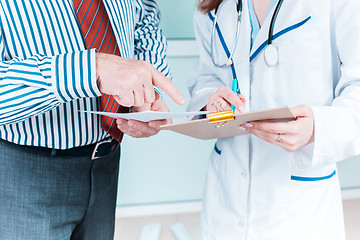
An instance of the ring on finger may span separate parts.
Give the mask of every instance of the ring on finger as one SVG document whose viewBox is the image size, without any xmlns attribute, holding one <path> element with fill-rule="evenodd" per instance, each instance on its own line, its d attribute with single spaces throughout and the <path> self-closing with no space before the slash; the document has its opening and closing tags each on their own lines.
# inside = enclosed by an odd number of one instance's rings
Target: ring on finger
<svg viewBox="0 0 360 240">
<path fill-rule="evenodd" d="M 213 105 L 219 113 L 219 111 L 224 111 L 223 106 L 222 108 L 223 103 L 220 101 L 216 101 L 212 103 L 212 107 Z"/>
<path fill-rule="evenodd" d="M 278 137 L 276 141 L 276 142 L 281 143 L 283 142 L 283 138 L 282 140 L 280 133 L 278 133 Z"/>
</svg>

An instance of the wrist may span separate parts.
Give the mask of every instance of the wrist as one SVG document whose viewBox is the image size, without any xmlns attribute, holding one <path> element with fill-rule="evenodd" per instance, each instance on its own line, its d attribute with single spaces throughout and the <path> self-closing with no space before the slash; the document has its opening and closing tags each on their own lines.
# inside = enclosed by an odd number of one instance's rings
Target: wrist
<svg viewBox="0 0 360 240">
<path fill-rule="evenodd" d="M 101 67 L 100 69 L 102 58 L 101 60 L 101 55 L 102 53 L 95 52 L 95 72 L 96 80 L 96 84 L 98 87 L 98 89 L 101 89 L 100 84 L 100 71 Z"/>
</svg>

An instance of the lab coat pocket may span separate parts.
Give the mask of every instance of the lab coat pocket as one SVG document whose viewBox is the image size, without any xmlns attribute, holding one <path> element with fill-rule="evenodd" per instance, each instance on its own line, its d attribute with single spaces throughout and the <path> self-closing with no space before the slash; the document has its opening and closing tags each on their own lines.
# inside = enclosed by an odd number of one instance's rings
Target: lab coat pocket
<svg viewBox="0 0 360 240">
<path fill-rule="evenodd" d="M 216 172 L 218 172 L 221 164 L 220 165 L 221 156 L 223 152 L 222 146 L 221 142 L 217 141 L 214 145 L 213 149 L 210 156 L 210 163 L 209 163 L 211 168 Z"/>
<path fill-rule="evenodd" d="M 295 166 L 295 164 L 292 164 L 291 175 L 290 179 L 293 181 L 304 182 L 313 182 L 324 181 L 330 179 L 334 176 L 336 175 L 336 166 L 332 164 L 330 164 L 323 166 L 315 168 L 303 169 L 301 169 Z"/>
<path fill-rule="evenodd" d="M 290 191 L 290 207 L 288 213 L 291 217 L 289 221 L 289 231 L 297 234 L 294 239 L 343 239 L 332 236 L 341 222 L 340 217 L 342 218 L 341 213 L 341 205 L 340 188 L 337 176 L 336 175 L 336 164 L 329 164 L 320 167 L 308 169 L 300 169 L 293 166 L 291 173 L 291 180 L 289 181 Z M 331 234 L 326 235 L 318 235 L 321 234 L 328 233 L 329 229 L 332 229 Z M 299 231 L 299 224 L 304 227 Z M 307 230 L 303 233 L 303 229 Z"/>
<path fill-rule="evenodd" d="M 223 150 L 220 150 L 217 144 L 218 143 L 215 143 L 214 148 L 215 153 L 219 155 L 221 155 L 222 151 Z"/>
<path fill-rule="evenodd" d="M 220 145 L 218 140 L 215 144 L 210 156 L 210 160 L 208 168 L 207 177 L 207 181 L 205 189 L 204 198 L 204 199 L 207 203 L 208 204 L 212 204 L 214 200 L 215 202 L 219 202 L 219 189 L 221 189 L 220 185 L 219 185 L 222 179 L 221 176 L 221 170 L 220 172 L 221 164 L 221 156 L 222 152 L 221 143 Z"/>
<path fill-rule="evenodd" d="M 218 140 L 214 145 L 213 149 L 210 156 L 210 164 L 214 171 L 218 173 L 220 168 L 221 162 L 222 148 L 221 142 L 220 144 Z"/>
</svg>

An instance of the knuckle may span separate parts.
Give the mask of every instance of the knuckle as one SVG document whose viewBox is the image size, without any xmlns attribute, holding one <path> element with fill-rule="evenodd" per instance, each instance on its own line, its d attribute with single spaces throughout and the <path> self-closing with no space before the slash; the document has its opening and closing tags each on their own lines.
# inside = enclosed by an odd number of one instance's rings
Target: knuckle
<svg viewBox="0 0 360 240">
<path fill-rule="evenodd" d="M 132 81 L 137 81 L 141 80 L 140 82 L 147 80 L 146 79 L 147 74 L 148 76 L 148 71 L 142 66 L 138 68 L 130 74 L 128 75 L 131 75 Z"/>
<path fill-rule="evenodd" d="M 301 106 L 300 104 L 300 109 L 303 111 L 307 111 L 308 110 L 308 106 L 306 104 L 302 104 Z"/>
<path fill-rule="evenodd" d="M 134 105 L 134 101 L 129 98 L 124 98 L 123 101 L 122 100 L 124 106 L 126 107 L 130 107 Z"/>
<path fill-rule="evenodd" d="M 207 111 L 214 111 L 215 109 L 212 105 L 211 103 L 207 105 L 206 108 Z"/>
<path fill-rule="evenodd" d="M 141 131 L 137 131 L 135 134 L 136 137 L 138 138 L 142 137 L 143 133 Z"/>
<path fill-rule="evenodd" d="M 143 106 L 145 102 L 144 99 L 145 98 L 139 98 L 138 100 L 137 98 L 136 105 L 138 107 L 139 107 Z"/>
<path fill-rule="evenodd" d="M 294 152 L 296 150 L 295 146 L 289 146 L 287 149 L 288 152 Z"/>
<path fill-rule="evenodd" d="M 128 135 L 134 138 L 138 138 L 136 134 L 134 133 L 129 133 Z"/>
<path fill-rule="evenodd" d="M 218 91 L 221 92 L 222 92 L 226 91 L 226 87 L 224 86 L 220 86 L 219 88 L 218 86 Z"/>
<path fill-rule="evenodd" d="M 142 62 L 145 67 L 152 68 L 153 67 L 151 63 L 150 65 L 150 63 L 146 61 L 142 61 Z"/>
<path fill-rule="evenodd" d="M 141 87 L 142 86 L 140 86 L 137 84 L 133 84 L 131 89 L 128 89 L 132 92 L 133 98 L 134 96 L 134 95 L 143 91 Z"/>
<path fill-rule="evenodd" d="M 134 83 L 137 81 L 134 81 L 133 77 L 124 77 L 126 78 L 126 82 L 125 80 L 121 85 L 122 85 L 121 87 L 122 89 L 126 89 L 130 90 L 134 88 L 133 85 L 134 87 Z"/>
<path fill-rule="evenodd" d="M 277 133 L 277 131 L 274 126 L 271 126 L 269 130 L 271 133 Z"/>
<path fill-rule="evenodd" d="M 289 146 L 289 148 L 293 149 L 294 148 L 296 147 L 297 142 L 295 140 L 291 139 L 290 139 L 288 140 L 287 141 L 287 142 Z"/>
<path fill-rule="evenodd" d="M 290 153 L 293 152 L 289 147 L 284 147 L 285 150 Z"/>
<path fill-rule="evenodd" d="M 143 104 L 146 104 L 154 102 L 154 98 L 148 97 L 146 97 L 143 102 Z"/>
<path fill-rule="evenodd" d="M 290 139 L 291 140 L 287 140 L 287 145 L 288 143 L 289 147 L 293 147 L 295 143 L 294 142 L 294 141 Z"/>
<path fill-rule="evenodd" d="M 142 65 L 141 63 L 141 69 L 143 73 L 147 74 L 152 71 L 153 67 L 154 68 L 152 64 L 146 61 L 141 61 Z"/>
<path fill-rule="evenodd" d="M 141 76 L 143 81 L 144 81 L 148 79 L 147 75 L 148 77 L 150 70 L 148 67 L 142 67 L 144 68 L 140 68 L 138 73 L 140 74 L 140 78 Z"/>
<path fill-rule="evenodd" d="M 213 93 L 209 95 L 209 100 L 211 101 L 216 99 L 217 98 L 217 94 L 215 93 Z"/>
<path fill-rule="evenodd" d="M 227 92 L 226 97 L 228 99 L 232 99 L 233 97 L 233 93 L 231 92 Z"/>
</svg>

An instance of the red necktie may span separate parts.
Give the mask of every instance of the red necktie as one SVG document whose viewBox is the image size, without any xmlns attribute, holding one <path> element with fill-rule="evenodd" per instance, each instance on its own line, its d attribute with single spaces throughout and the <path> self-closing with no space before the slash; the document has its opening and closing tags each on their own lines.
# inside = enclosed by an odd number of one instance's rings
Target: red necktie
<svg viewBox="0 0 360 240">
<path fill-rule="evenodd" d="M 102 0 L 73 0 L 74 6 L 78 19 L 79 24 L 84 38 L 87 49 L 96 48 L 98 52 L 113 54 L 120 56 L 120 52 L 116 42 L 112 27 Z M 123 134 L 117 127 L 115 119 L 101 115 L 101 124 L 102 129 L 119 142 L 121 142 Z M 116 113 L 125 112 L 128 108 L 123 107 L 116 102 L 112 96 L 103 94 L 100 100 L 100 111 L 112 112 Z"/>
</svg>

